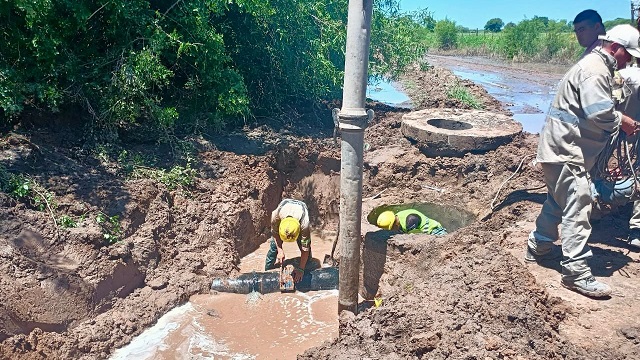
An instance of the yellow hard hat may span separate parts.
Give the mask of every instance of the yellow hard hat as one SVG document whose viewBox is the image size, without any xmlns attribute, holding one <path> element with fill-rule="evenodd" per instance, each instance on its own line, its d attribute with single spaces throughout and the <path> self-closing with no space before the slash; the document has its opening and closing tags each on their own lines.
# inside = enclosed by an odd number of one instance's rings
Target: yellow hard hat
<svg viewBox="0 0 640 360">
<path fill-rule="evenodd" d="M 300 233 L 300 224 L 298 220 L 292 217 L 288 217 L 280 221 L 279 230 L 280 239 L 285 242 L 291 242 L 296 241 Z"/>
<path fill-rule="evenodd" d="M 384 211 L 378 216 L 377 221 L 377 226 L 384 229 L 388 230 L 392 229 L 396 219 L 395 214 L 391 211 Z"/>
</svg>

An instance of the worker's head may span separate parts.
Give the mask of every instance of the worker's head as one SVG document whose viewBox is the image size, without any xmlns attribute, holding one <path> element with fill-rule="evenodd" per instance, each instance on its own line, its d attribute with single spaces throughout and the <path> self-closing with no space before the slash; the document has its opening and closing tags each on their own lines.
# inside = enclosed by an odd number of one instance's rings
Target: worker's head
<svg viewBox="0 0 640 360">
<path fill-rule="evenodd" d="M 390 230 L 393 228 L 396 221 L 396 217 L 393 211 L 384 211 L 378 216 L 377 221 L 377 226 L 381 228 L 386 230 Z"/>
<path fill-rule="evenodd" d="M 282 219 L 279 225 L 279 235 L 281 240 L 285 242 L 293 242 L 297 240 L 299 236 L 300 232 L 300 224 L 298 220 L 292 217 L 287 217 L 284 219 Z"/>
<path fill-rule="evenodd" d="M 603 40 L 602 48 L 616 59 L 618 69 L 623 69 L 632 59 L 632 57 L 640 58 L 640 32 L 632 26 L 627 24 L 622 24 L 614 27 L 604 35 L 600 35 L 599 38 Z"/>
<path fill-rule="evenodd" d="M 419 215 L 415 214 L 411 214 L 406 217 L 406 231 L 408 232 L 417 229 L 419 229 L 421 225 L 421 219 Z"/>
<path fill-rule="evenodd" d="M 589 9 L 581 12 L 576 16 L 573 22 L 574 31 L 579 44 L 583 47 L 588 47 L 597 40 L 599 35 L 604 35 L 606 31 L 604 25 L 603 25 L 601 16 L 594 10 Z"/>
</svg>

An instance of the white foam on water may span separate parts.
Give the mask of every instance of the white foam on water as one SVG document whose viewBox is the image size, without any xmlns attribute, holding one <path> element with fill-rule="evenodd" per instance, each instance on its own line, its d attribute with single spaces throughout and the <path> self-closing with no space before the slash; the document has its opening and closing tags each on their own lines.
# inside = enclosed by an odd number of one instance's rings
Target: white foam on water
<svg viewBox="0 0 640 360">
<path fill-rule="evenodd" d="M 193 312 L 194 308 L 190 303 L 186 303 L 171 310 L 158 320 L 156 324 L 135 338 L 127 345 L 115 351 L 110 360 L 145 360 L 153 358 L 156 352 L 164 350 L 168 348 L 164 341 L 171 333 L 180 327 L 179 322 L 189 313 Z"/>
</svg>

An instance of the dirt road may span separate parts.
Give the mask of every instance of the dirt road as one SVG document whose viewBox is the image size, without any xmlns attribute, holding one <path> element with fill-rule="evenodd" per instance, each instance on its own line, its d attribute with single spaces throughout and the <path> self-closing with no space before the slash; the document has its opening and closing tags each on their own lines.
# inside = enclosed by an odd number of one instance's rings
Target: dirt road
<svg viewBox="0 0 640 360">
<path fill-rule="evenodd" d="M 0 141 L 0 156 L 8 172 L 28 174 L 56 195 L 58 213 L 78 218 L 77 228 L 56 228 L 49 214 L 0 192 L 0 314 L 0 359 L 104 359 L 190 295 L 207 292 L 211 277 L 237 274 L 239 258 L 257 249 L 268 237 L 268 214 L 284 196 L 304 199 L 311 208 L 314 229 L 334 230 L 339 200 L 339 149 L 331 138 L 331 118 L 328 109 L 315 126 L 275 131 L 266 124 L 233 135 L 191 138 L 195 153 L 196 185 L 172 190 L 156 180 L 125 178 L 116 156 L 107 157 L 83 150 L 82 137 L 71 127 L 36 126 L 4 135 Z M 365 203 L 367 210 L 376 205 L 423 201 L 464 209 L 478 216 L 475 222 L 443 237 L 415 235 L 386 238 L 388 249 L 380 285 L 383 305 L 352 316 L 343 312 L 337 339 L 299 355 L 303 359 L 405 358 L 454 359 L 616 359 L 639 358 L 640 321 L 634 308 L 638 298 L 640 257 L 619 240 L 626 235 L 626 215 L 607 216 L 596 225 L 590 244 L 594 252 L 593 271 L 614 287 L 614 297 L 603 301 L 588 300 L 559 286 L 558 264 L 524 264 L 522 260 L 526 237 L 546 195 L 540 190 L 522 190 L 541 186 L 541 174 L 527 165 L 497 193 L 497 189 L 517 168 L 522 159 L 536 151 L 537 135 L 527 134 L 492 152 L 455 158 L 427 158 L 398 132 L 403 110 L 372 104 L 377 116 L 366 132 L 364 198 L 384 191 L 380 199 Z M 448 86 L 458 81 L 450 71 L 437 67 L 423 71 L 415 68 L 405 80 L 417 109 L 428 107 L 465 107 L 446 96 Z M 105 244 L 103 230 L 92 220 L 98 212 L 119 216 L 123 239 L 113 245 Z M 506 113 L 502 104 L 470 81 L 460 81 L 491 110 Z M 131 153 L 170 159 L 170 150 L 130 144 L 118 144 Z M 378 237 L 377 229 L 365 226 L 364 231 Z M 492 212 L 489 207 L 495 198 L 498 207 Z"/>
</svg>

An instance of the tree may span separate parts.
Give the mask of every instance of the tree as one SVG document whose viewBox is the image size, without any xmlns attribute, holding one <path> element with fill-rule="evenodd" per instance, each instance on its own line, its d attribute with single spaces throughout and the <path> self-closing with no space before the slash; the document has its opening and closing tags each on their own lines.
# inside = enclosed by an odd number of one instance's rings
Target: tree
<svg viewBox="0 0 640 360">
<path fill-rule="evenodd" d="M 615 18 L 617 19 L 605 21 L 603 24 L 604 25 L 606 29 L 610 29 L 615 26 L 617 25 L 624 24 L 628 24 L 635 25 L 630 19 L 622 18 Z"/>
<path fill-rule="evenodd" d="M 484 27 L 485 31 L 496 32 L 500 32 L 503 26 L 504 26 L 504 22 L 499 18 L 493 18 L 488 21 Z"/>
</svg>

